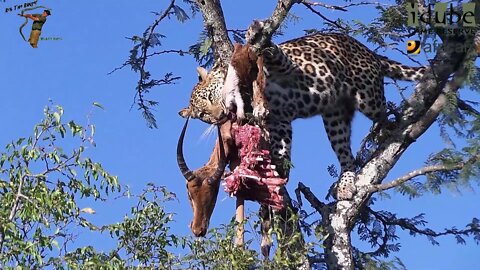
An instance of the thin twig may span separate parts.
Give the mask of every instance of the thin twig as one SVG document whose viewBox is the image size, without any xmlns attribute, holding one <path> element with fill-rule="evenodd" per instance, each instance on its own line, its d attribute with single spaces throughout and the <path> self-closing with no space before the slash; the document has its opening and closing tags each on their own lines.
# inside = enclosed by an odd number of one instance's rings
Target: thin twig
<svg viewBox="0 0 480 270">
<path fill-rule="evenodd" d="M 477 155 L 464 162 L 459 163 L 454 165 L 442 165 L 444 164 L 426 166 L 424 167 L 410 172 L 405 175 L 387 183 L 374 185 L 371 187 L 370 192 L 374 192 L 383 191 L 396 187 L 414 178 L 419 176 L 424 175 L 435 172 L 448 171 L 454 171 L 462 169 L 466 164 L 473 163 L 477 161 L 480 157 Z"/>
<path fill-rule="evenodd" d="M 162 50 L 164 51 L 155 52 L 147 55 L 146 57 L 148 58 L 155 55 L 159 55 L 163 54 L 172 53 L 177 54 L 181 56 L 191 54 L 189 51 L 181 50 Z M 118 70 L 123 69 L 123 68 L 132 64 L 132 61 L 128 60 L 121 65 L 122 66 L 117 67 L 111 71 L 107 73 L 107 75 L 111 75 L 112 74 Z"/>
<path fill-rule="evenodd" d="M 457 100 L 458 108 L 460 109 L 476 116 L 480 116 L 480 112 L 478 111 L 470 105 L 465 101 L 459 98 L 457 98 Z"/>
<path fill-rule="evenodd" d="M 322 14 L 318 11 L 313 8 L 310 4 L 304 3 L 303 4 L 304 6 L 311 11 L 322 18 L 322 19 L 343 30 L 346 28 L 340 25 L 336 22 L 328 18 Z"/>
<path fill-rule="evenodd" d="M 335 5 L 331 5 L 321 2 L 313 2 L 305 0 L 301 3 L 313 6 L 318 6 L 329 9 L 334 10 L 339 10 L 345 12 L 347 12 L 349 7 L 363 6 L 368 5 L 385 6 L 389 6 L 391 5 L 380 3 L 382 2 L 376 2 L 364 1 L 356 3 L 353 3 L 341 6 Z"/>
</svg>

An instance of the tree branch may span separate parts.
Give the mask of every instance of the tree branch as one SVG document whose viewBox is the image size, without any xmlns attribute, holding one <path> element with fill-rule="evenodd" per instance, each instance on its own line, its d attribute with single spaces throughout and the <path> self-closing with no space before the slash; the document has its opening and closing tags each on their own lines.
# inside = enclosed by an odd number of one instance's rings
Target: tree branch
<svg viewBox="0 0 480 270">
<path fill-rule="evenodd" d="M 452 166 L 440 165 L 436 165 L 426 166 L 422 168 L 412 171 L 405 175 L 387 183 L 381 184 L 373 185 L 370 191 L 373 192 L 384 191 L 398 186 L 418 176 L 425 175 L 429 173 L 441 171 L 450 171 L 457 170 L 461 169 L 464 165 L 463 163 Z"/>
<path fill-rule="evenodd" d="M 228 35 L 222 8 L 219 0 L 195 0 L 202 13 L 204 21 L 204 25 L 210 36 L 213 40 L 214 47 L 214 54 L 215 62 L 227 66 L 230 60 L 233 50 L 233 46 L 228 36 Z"/>
<path fill-rule="evenodd" d="M 170 53 L 177 54 L 181 56 L 183 56 L 186 54 L 191 54 L 190 52 L 182 50 L 162 50 L 164 51 L 160 51 L 148 54 L 147 56 L 146 54 L 146 58 L 148 58 L 155 55 L 160 55 Z M 120 66 L 115 68 L 111 71 L 107 73 L 107 75 L 111 75 L 112 74 L 116 71 L 122 69 L 127 66 L 131 66 L 134 64 L 132 60 L 127 60 Z"/>
<path fill-rule="evenodd" d="M 297 3 L 301 3 L 301 0 L 278 0 L 277 4 L 271 16 L 267 19 L 263 21 L 264 24 L 262 30 L 261 28 L 261 33 L 256 33 L 255 38 L 250 39 L 246 38 L 248 43 L 252 44 L 254 51 L 259 52 L 269 44 L 271 40 L 273 34 L 280 26 L 286 17 L 293 5 Z"/>
<path fill-rule="evenodd" d="M 457 98 L 457 100 L 458 108 L 462 110 L 471 114 L 471 115 L 480 116 L 480 112 L 478 111 L 470 105 L 465 101 L 459 98 Z M 479 104 L 475 102 L 474 105 L 478 105 Z"/>
<path fill-rule="evenodd" d="M 379 145 L 372 155 L 373 156 L 363 167 L 358 175 L 357 187 L 363 186 L 367 187 L 372 184 L 377 184 L 383 180 L 386 175 L 395 164 L 407 148 L 420 136 L 425 132 L 438 117 L 447 101 L 445 94 L 458 91 L 466 73 L 466 69 L 464 63 L 471 60 L 473 56 L 472 52 L 464 53 L 459 53 L 451 48 L 448 50 L 439 50 L 429 70 L 420 81 L 416 88 L 415 92 L 402 106 L 401 114 L 402 118 L 400 124 L 392 130 L 386 131 L 390 134 L 396 134 L 383 140 Z M 448 80 L 453 72 L 455 73 L 451 81 Z M 378 137 L 378 134 L 372 134 L 373 137 Z M 368 187 L 365 192 L 369 192 Z"/>
<path fill-rule="evenodd" d="M 18 209 L 20 205 L 20 198 L 22 194 L 23 185 L 26 177 L 25 176 L 21 176 L 19 180 L 19 184 L 18 185 L 17 190 L 13 204 L 8 217 L 8 222 L 12 222 L 16 215 L 18 211 Z M 5 237 L 5 233 L 6 228 L 2 226 L 0 233 L 0 254 L 4 253 L 3 252 L 3 248 Z"/>
<path fill-rule="evenodd" d="M 300 193 L 300 191 L 315 210 L 322 214 L 325 212 L 326 206 L 323 202 L 322 202 L 311 192 L 310 188 L 306 186 L 301 182 L 299 182 L 298 185 L 297 190 L 296 188 L 295 192 L 297 196 L 297 200 L 300 205 L 301 208 L 302 204 Z"/>
<path fill-rule="evenodd" d="M 308 9 L 315 14 L 319 16 L 324 20 L 340 29 L 345 30 L 345 27 L 344 27 L 340 25 L 336 22 L 332 20 L 331 20 L 318 11 L 313 8 L 311 4 L 304 2 L 303 5 Z"/>
<path fill-rule="evenodd" d="M 463 242 L 464 241 L 461 236 L 475 235 L 475 241 L 478 243 L 480 240 L 480 228 L 479 224 L 478 219 L 474 218 L 471 224 L 467 224 L 470 228 L 462 230 L 459 230 L 455 228 L 445 229 L 444 231 L 438 232 L 428 228 L 424 229 L 418 228 L 416 224 L 410 219 L 402 218 L 397 218 L 393 215 L 387 215 L 380 212 L 376 212 L 369 208 L 369 213 L 371 213 L 376 219 L 380 221 L 385 225 L 389 225 L 398 226 L 405 230 L 409 230 L 412 235 L 419 234 L 423 235 L 428 236 L 430 241 L 434 244 L 438 244 L 433 238 L 441 236 L 449 235 L 453 235 L 457 237 L 457 241 Z M 418 222 L 421 226 L 426 223 L 426 221 L 420 221 Z"/>
<path fill-rule="evenodd" d="M 389 6 L 386 4 L 384 4 L 380 2 L 374 2 L 364 1 L 356 3 L 353 3 L 341 6 L 336 5 L 332 5 L 326 4 L 322 2 L 313 2 L 305 0 L 302 1 L 302 3 L 309 6 L 318 6 L 332 10 L 338 10 L 346 12 L 348 11 L 347 8 L 358 6 L 370 5 L 383 6 Z"/>
</svg>

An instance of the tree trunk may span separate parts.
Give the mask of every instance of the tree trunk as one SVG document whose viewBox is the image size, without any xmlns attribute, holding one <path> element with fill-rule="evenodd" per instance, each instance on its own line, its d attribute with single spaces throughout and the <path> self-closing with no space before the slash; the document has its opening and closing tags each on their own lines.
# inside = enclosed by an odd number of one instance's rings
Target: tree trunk
<svg viewBox="0 0 480 270">
<path fill-rule="evenodd" d="M 327 230 L 328 236 L 324 243 L 325 247 L 325 257 L 327 264 L 327 268 L 331 270 L 335 269 L 352 270 L 354 269 L 354 262 L 350 234 L 352 229 L 351 222 L 351 211 L 348 210 L 353 208 L 352 202 L 348 201 L 338 201 L 333 207 L 329 207 L 328 211 L 327 218 L 323 219 L 323 226 Z"/>
<path fill-rule="evenodd" d="M 223 12 L 221 5 L 220 0 L 195 0 L 200 9 L 204 19 L 204 25 L 209 34 L 213 41 L 214 47 L 214 57 L 216 62 L 220 61 L 223 66 L 227 65 L 230 59 L 231 55 L 233 51 L 233 46 L 228 36 L 227 30 L 224 17 Z"/>
</svg>

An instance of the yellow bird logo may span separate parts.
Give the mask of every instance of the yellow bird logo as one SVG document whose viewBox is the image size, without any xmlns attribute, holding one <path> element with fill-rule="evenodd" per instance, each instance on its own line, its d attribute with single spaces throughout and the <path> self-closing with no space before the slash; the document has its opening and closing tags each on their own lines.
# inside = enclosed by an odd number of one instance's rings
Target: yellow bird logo
<svg viewBox="0 0 480 270">
<path fill-rule="evenodd" d="M 421 46 L 420 41 L 416 40 L 408 40 L 407 43 L 407 53 L 410 54 L 419 54 L 421 49 Z"/>
</svg>

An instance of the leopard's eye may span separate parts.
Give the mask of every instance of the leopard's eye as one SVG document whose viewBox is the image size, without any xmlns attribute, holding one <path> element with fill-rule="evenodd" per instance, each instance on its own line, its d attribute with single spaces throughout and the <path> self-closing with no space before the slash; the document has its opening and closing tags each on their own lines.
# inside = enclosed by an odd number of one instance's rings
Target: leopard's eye
<svg viewBox="0 0 480 270">
<path fill-rule="evenodd" d="M 203 118 L 205 115 L 205 113 L 203 112 L 201 112 L 198 114 L 199 118 Z"/>
</svg>

